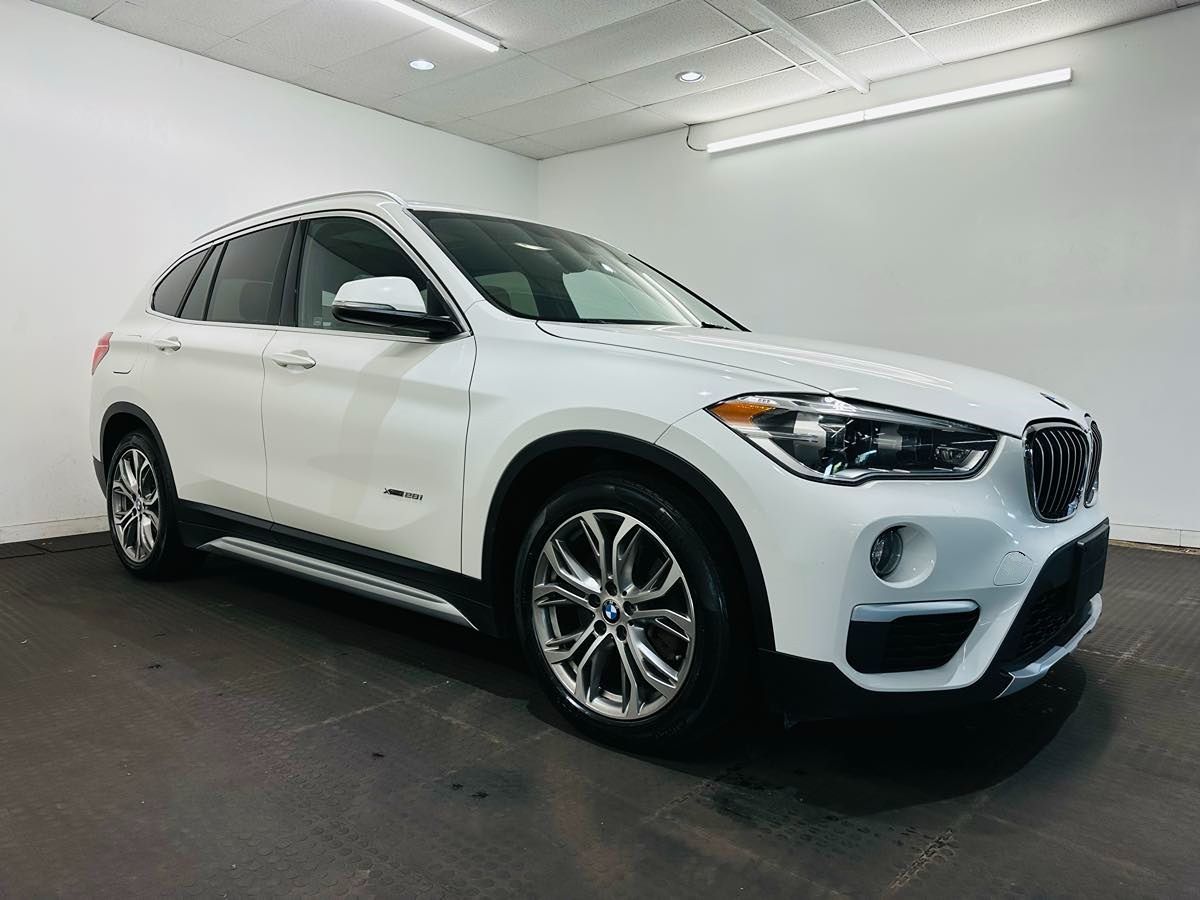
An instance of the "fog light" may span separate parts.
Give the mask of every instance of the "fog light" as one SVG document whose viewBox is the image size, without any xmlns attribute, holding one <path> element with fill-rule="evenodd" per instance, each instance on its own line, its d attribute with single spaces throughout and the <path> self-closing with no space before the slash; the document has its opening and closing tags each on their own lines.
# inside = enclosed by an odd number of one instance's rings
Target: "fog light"
<svg viewBox="0 0 1200 900">
<path fill-rule="evenodd" d="M 875 540 L 870 551 L 870 560 L 872 569 L 878 577 L 885 578 L 892 574 L 898 566 L 902 557 L 904 544 L 898 526 L 882 532 Z"/>
</svg>

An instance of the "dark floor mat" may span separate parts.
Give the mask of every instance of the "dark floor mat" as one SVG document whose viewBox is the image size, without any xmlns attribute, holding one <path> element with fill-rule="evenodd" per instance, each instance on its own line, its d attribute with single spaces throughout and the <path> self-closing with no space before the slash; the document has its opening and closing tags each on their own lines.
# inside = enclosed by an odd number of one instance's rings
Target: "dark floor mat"
<svg viewBox="0 0 1200 900">
<path fill-rule="evenodd" d="M 1111 550 L 1103 619 L 1081 648 L 1038 684 L 1005 701 L 939 716 L 805 724 L 784 732 L 754 720 L 731 724 L 728 740 L 686 759 L 634 757 L 590 742 L 570 731 L 543 698 L 512 647 L 472 632 L 229 561 L 212 560 L 193 576 L 164 584 L 133 580 L 106 546 L 5 559 L 0 565 L 0 896 L 204 894 L 571 897 L 674 896 L 1184 896 L 1200 881 L 1200 558 L 1115 547 Z"/>
<path fill-rule="evenodd" d="M 112 545 L 108 531 L 103 532 L 82 534 L 43 539 L 31 542 L 40 549 L 50 552 L 61 552 L 93 548 Z"/>
<path fill-rule="evenodd" d="M 0 560 L 25 556 L 37 555 L 43 552 L 40 548 L 29 542 L 12 542 L 0 544 Z"/>
</svg>

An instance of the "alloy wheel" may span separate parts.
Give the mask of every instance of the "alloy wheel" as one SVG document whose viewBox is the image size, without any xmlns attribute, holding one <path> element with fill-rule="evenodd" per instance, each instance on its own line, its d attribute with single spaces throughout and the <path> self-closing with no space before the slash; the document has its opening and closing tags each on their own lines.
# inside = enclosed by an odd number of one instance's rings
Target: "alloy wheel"
<svg viewBox="0 0 1200 900">
<path fill-rule="evenodd" d="M 649 526 L 627 513 L 598 509 L 576 514 L 559 526 L 544 543 L 535 568 L 532 590 L 534 629 L 542 654 L 554 675 L 575 700 L 597 714 L 613 719 L 638 720 L 659 712 L 674 698 L 686 677 L 693 656 L 695 640 L 695 616 L 691 592 L 675 554 Z"/>
<path fill-rule="evenodd" d="M 134 563 L 144 563 L 152 553 L 158 536 L 161 520 L 159 487 L 153 466 L 145 453 L 134 446 L 121 453 L 114 469 L 110 490 L 112 525 L 113 533 L 120 548 L 127 558 Z"/>
</svg>

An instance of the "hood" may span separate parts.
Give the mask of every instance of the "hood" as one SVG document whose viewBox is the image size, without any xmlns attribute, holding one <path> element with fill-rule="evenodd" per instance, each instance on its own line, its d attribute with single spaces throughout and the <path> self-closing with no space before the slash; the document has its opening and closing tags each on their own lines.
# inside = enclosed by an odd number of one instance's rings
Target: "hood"
<svg viewBox="0 0 1200 900">
<path fill-rule="evenodd" d="M 540 322 L 546 333 L 562 338 L 661 353 L 755 372 L 796 383 L 796 391 L 814 390 L 851 401 L 860 400 L 948 418 L 1021 437 L 1029 421 L 1040 419 L 1068 419 L 1083 425 L 1084 410 L 1059 396 L 1051 399 L 1037 387 L 995 373 L 923 357 L 878 349 L 765 334 L 685 327 Z"/>
</svg>

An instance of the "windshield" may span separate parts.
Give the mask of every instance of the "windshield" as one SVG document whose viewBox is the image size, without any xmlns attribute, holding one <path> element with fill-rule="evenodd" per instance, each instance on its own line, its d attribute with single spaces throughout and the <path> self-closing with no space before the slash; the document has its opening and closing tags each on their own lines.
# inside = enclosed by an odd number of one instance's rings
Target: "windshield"
<svg viewBox="0 0 1200 900">
<path fill-rule="evenodd" d="M 496 305 L 515 315 L 561 322 L 673 325 L 741 330 L 739 325 L 669 278 L 631 256 L 594 239 L 547 226 L 496 217 L 434 210 L 412 211 L 442 245 L 452 259 Z"/>
</svg>

